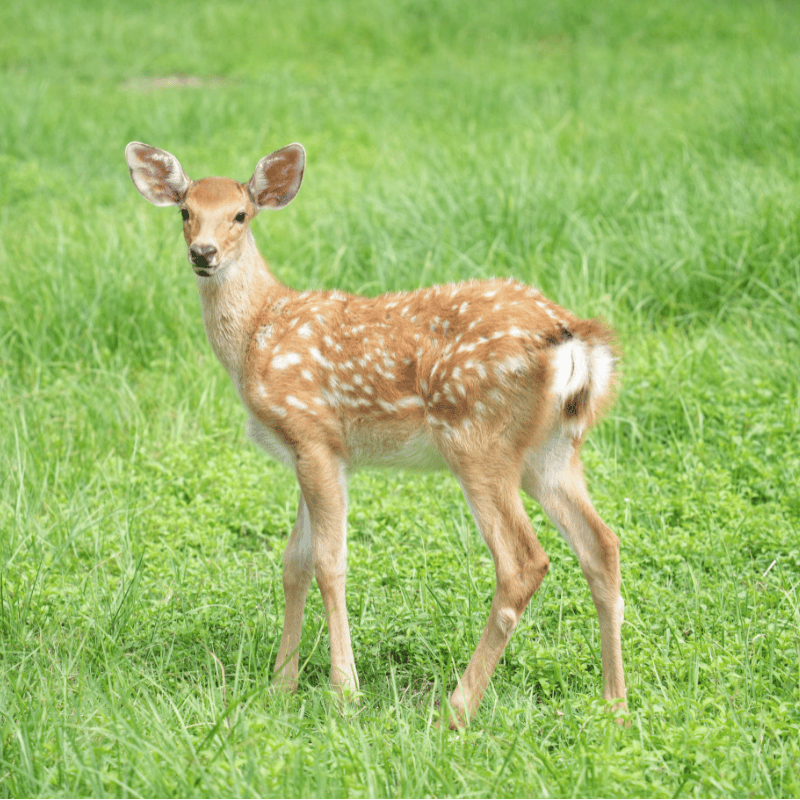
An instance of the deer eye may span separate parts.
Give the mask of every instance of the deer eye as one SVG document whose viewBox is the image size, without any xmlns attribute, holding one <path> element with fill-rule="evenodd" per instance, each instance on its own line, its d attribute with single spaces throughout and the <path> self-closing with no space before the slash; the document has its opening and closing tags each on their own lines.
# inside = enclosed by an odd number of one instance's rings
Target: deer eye
<svg viewBox="0 0 800 800">
<path fill-rule="evenodd" d="M 240 223 L 241 223 L 245 222 L 246 218 L 246 213 L 244 212 L 239 212 L 234 218 L 235 222 Z"/>
<path fill-rule="evenodd" d="M 189 217 L 189 213 L 187 209 L 181 207 L 180 211 L 183 221 L 188 221 Z"/>
</svg>

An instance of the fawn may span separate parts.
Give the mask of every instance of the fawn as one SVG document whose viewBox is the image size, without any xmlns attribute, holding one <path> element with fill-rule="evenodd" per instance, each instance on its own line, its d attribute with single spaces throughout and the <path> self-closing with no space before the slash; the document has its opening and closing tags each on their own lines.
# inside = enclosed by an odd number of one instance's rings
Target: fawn
<svg viewBox="0 0 800 800">
<path fill-rule="evenodd" d="M 180 208 L 190 264 L 196 274 L 208 341 L 233 382 L 249 414 L 247 435 L 275 458 L 294 469 L 301 491 L 296 521 L 284 554 L 285 620 L 275 668 L 275 684 L 288 691 L 296 690 L 302 618 L 312 576 L 316 577 L 326 610 L 330 640 L 332 685 L 345 696 L 359 688 L 345 603 L 347 471 L 367 465 L 428 470 L 446 467 L 455 475 L 496 566 L 496 587 L 487 625 L 451 700 L 450 726 L 463 725 L 476 711 L 496 665 L 520 617 L 548 570 L 549 561 L 524 511 L 519 488 L 536 499 L 575 552 L 590 588 L 600 624 L 605 699 L 624 710 L 626 693 L 621 648 L 623 601 L 620 592 L 619 540 L 594 511 L 585 486 L 579 453 L 584 436 L 614 392 L 617 359 L 611 331 L 596 320 L 580 320 L 544 297 L 538 290 L 511 280 L 473 281 L 369 298 L 336 291 L 296 291 L 276 281 L 259 252 L 248 223 L 263 209 L 287 206 L 301 188 L 306 150 L 294 143 L 261 159 L 248 183 L 217 177 L 191 181 L 173 154 L 135 141 L 125 151 L 134 186 L 151 204 Z"/>
</svg>

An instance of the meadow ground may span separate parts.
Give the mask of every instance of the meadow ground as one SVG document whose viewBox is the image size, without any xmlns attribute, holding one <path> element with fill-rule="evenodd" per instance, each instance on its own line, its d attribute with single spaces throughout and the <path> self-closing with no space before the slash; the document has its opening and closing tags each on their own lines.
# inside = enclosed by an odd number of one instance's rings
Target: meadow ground
<svg viewBox="0 0 800 800">
<path fill-rule="evenodd" d="M 541 2 L 298 0 L 265 4 L 82 0 L 59 4 L 30 0 L 0 10 L 0 796 L 797 796 L 800 792 L 800 358 L 800 9 L 791 1 L 628 0 Z M 349 606 L 363 694 L 359 705 L 341 708 L 329 692 L 327 635 L 319 593 L 310 593 L 301 652 L 300 691 L 289 699 L 268 691 L 282 617 L 281 554 L 298 500 L 293 478 L 243 439 L 244 413 L 207 344 L 176 211 L 148 206 L 130 183 L 122 150 L 134 138 L 174 151 L 193 176 L 220 174 L 247 179 L 260 156 L 295 140 L 310 154 L 304 187 L 292 207 L 253 223 L 258 243 L 279 277 L 295 287 L 333 287 L 372 294 L 442 281 L 499 275 L 527 280 L 582 316 L 602 316 L 617 328 L 625 357 L 620 400 L 584 448 L 590 489 L 599 511 L 621 538 L 630 727 L 619 728 L 602 709 L 597 620 L 577 561 L 534 504 L 530 516 L 551 559 L 551 571 L 521 621 L 472 727 L 458 734 L 435 728 L 438 711 L 481 633 L 493 589 L 493 567 L 453 480 L 445 475 L 359 473 L 351 484 Z"/>
</svg>

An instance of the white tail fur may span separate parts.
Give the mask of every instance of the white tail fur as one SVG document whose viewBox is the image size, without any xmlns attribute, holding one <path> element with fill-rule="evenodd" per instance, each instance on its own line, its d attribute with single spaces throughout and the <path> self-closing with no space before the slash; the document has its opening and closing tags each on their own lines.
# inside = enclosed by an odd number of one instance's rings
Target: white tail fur
<svg viewBox="0 0 800 800">
<path fill-rule="evenodd" d="M 423 469 L 448 468 L 455 474 L 496 564 L 497 587 L 485 631 L 451 699 L 451 724 L 462 724 L 476 709 L 510 635 L 550 564 L 525 514 L 518 488 L 537 499 L 576 552 L 591 589 L 600 622 L 605 697 L 624 707 L 625 689 L 620 640 L 622 617 L 618 540 L 597 515 L 586 492 L 579 455 L 583 437 L 613 393 L 616 357 L 610 331 L 597 321 L 581 320 L 545 298 L 538 290 L 510 280 L 475 281 L 368 298 L 338 292 L 298 292 L 278 283 L 257 251 L 248 223 L 261 209 L 285 207 L 301 188 L 306 152 L 295 143 L 262 159 L 247 185 L 223 177 L 191 181 L 173 155 L 140 143 L 129 144 L 125 154 L 135 186 L 151 203 L 180 207 L 190 262 L 197 276 L 208 340 L 232 379 L 250 415 L 247 432 L 255 442 L 295 472 L 302 491 L 297 519 L 284 556 L 285 623 L 276 666 L 276 683 L 291 691 L 296 687 L 303 608 L 311 579 L 315 574 L 328 613 L 333 684 L 344 692 L 358 687 L 345 604 L 347 471 L 365 465 Z"/>
</svg>

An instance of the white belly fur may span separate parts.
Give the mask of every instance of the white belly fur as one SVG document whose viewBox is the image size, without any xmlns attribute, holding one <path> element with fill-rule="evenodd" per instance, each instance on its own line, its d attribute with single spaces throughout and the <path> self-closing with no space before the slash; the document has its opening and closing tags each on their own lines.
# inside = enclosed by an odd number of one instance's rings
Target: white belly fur
<svg viewBox="0 0 800 800">
<path fill-rule="evenodd" d="M 373 467 L 427 471 L 447 469 L 447 465 L 425 429 L 418 429 L 409 435 L 400 431 L 361 429 L 350 430 L 347 440 L 348 451 L 347 466 L 350 470 L 365 467 Z M 246 431 L 249 438 L 275 459 L 286 466 L 294 467 L 295 457 L 291 449 L 281 437 L 252 416 L 248 419 Z"/>
</svg>

